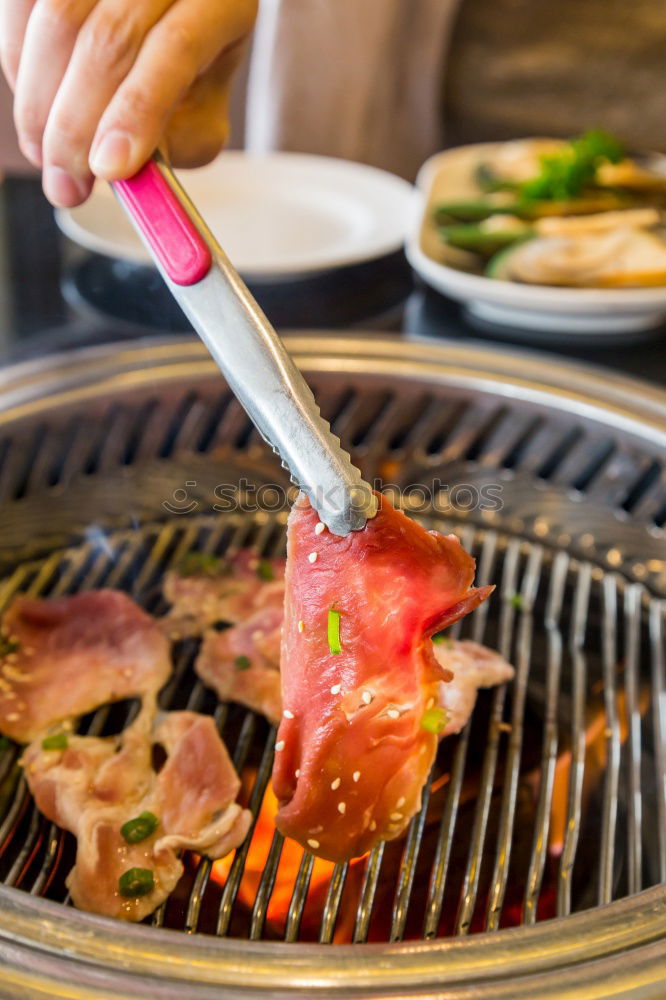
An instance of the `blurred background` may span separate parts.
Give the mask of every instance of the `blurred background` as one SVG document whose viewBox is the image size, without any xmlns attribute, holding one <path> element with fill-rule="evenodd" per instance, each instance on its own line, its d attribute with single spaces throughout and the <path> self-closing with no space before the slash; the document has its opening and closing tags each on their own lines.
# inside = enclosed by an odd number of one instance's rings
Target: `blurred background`
<svg viewBox="0 0 666 1000">
<path fill-rule="evenodd" d="M 260 153 L 282 150 L 336 157 L 380 167 L 413 182 L 422 163 L 436 151 L 461 144 L 530 136 L 570 137 L 591 127 L 609 130 L 631 150 L 666 150 L 666 70 L 666 8 L 662 0 L 387 0 L 309 0 L 262 0 L 258 25 L 233 89 L 231 148 Z M 18 152 L 12 124 L 10 92 L 0 83 L 0 168 L 5 176 L 0 192 L 0 349 L 4 357 L 103 339 L 187 329 L 187 323 L 162 290 L 156 273 L 120 260 L 84 252 L 58 232 L 36 176 Z M 413 335 L 487 338 L 525 342 L 525 332 L 474 328 L 455 303 L 416 281 L 400 250 L 360 266 L 339 267 L 291 283 L 263 281 L 251 287 L 275 323 L 282 327 L 385 328 Z M 638 355 L 619 341 L 590 343 L 550 337 L 547 348 L 613 365 L 652 378 L 662 355 L 658 342 L 644 343 Z"/>
<path fill-rule="evenodd" d="M 358 159 L 413 179 L 421 162 L 441 146 L 543 134 L 568 137 L 593 125 L 617 133 L 630 147 L 666 150 L 666 98 L 664 58 L 666 47 L 666 11 L 661 0 L 458 0 L 367 0 L 361 5 L 349 0 L 312 0 L 306 6 L 298 0 L 263 0 L 254 39 L 235 81 L 230 148 L 276 148 Z M 4 79 L 0 85 L 0 166 L 6 170 L 28 169 L 16 145 L 11 118 L 11 96 Z M 396 118 L 401 129 L 411 129 L 411 135 L 396 134 Z M 369 124 L 377 133 L 368 138 Z"/>
</svg>

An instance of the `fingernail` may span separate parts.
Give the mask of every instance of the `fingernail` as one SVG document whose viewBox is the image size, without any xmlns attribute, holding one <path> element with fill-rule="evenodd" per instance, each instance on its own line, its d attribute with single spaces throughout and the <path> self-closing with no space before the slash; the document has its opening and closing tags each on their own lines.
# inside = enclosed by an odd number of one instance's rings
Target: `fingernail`
<svg viewBox="0 0 666 1000">
<path fill-rule="evenodd" d="M 33 166 L 42 167 L 42 153 L 41 146 L 37 143 L 23 141 L 21 144 L 21 149 L 24 155 Z"/>
<path fill-rule="evenodd" d="M 90 189 L 90 183 L 74 177 L 61 168 L 54 166 L 48 166 L 43 173 L 43 189 L 50 202 L 59 207 L 71 207 L 77 205 L 88 196 Z"/>
<path fill-rule="evenodd" d="M 114 179 L 123 175 L 127 170 L 130 160 L 133 142 L 132 138 L 128 133 L 118 130 L 112 130 L 102 136 L 93 148 L 90 158 L 90 167 L 95 175 L 105 178 Z"/>
</svg>

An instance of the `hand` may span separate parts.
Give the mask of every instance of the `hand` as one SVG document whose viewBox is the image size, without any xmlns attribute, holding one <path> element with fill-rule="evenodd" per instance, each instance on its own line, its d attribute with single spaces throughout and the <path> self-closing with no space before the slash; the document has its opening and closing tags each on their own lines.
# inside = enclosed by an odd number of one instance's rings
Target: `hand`
<svg viewBox="0 0 666 1000">
<path fill-rule="evenodd" d="M 257 0 L 0 0 L 0 62 L 15 95 L 14 114 L 20 146 L 29 161 L 43 170 L 43 188 L 52 204 L 69 207 L 82 203 L 90 194 L 95 176 L 108 180 L 123 179 L 137 171 L 162 141 L 175 165 L 194 166 L 211 161 L 227 139 L 229 81 L 256 16 Z"/>
</svg>

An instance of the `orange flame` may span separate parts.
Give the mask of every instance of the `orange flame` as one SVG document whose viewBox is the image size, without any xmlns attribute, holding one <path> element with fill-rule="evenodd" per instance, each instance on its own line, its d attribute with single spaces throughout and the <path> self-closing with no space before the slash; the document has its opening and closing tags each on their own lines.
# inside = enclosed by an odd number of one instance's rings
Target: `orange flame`
<svg viewBox="0 0 666 1000">
<path fill-rule="evenodd" d="M 582 802 L 586 803 L 607 767 L 607 739 L 609 735 L 608 721 L 605 711 L 602 707 L 592 718 L 585 731 L 585 767 L 582 792 Z M 563 850 L 567 821 L 569 788 L 572 765 L 572 750 L 567 750 L 558 757 L 555 766 L 549 838 L 549 848 L 552 855 L 559 856 Z M 622 746 L 627 740 L 629 724 L 625 691 L 618 691 L 616 698 L 616 704 L 619 729 L 619 741 Z M 640 692 L 638 709 L 642 717 L 649 706 L 649 692 L 645 689 Z"/>
<path fill-rule="evenodd" d="M 266 790 L 257 819 L 238 892 L 239 901 L 252 908 L 267 861 L 275 829 L 275 817 L 279 807 L 270 783 Z M 266 921 L 278 929 L 283 926 L 293 891 L 295 880 L 305 852 L 294 840 L 285 839 L 278 864 L 274 886 L 267 910 Z M 311 876 L 309 894 L 313 894 L 319 886 L 327 886 L 334 868 L 332 863 L 315 857 Z M 217 861 L 213 866 L 212 876 L 221 886 L 225 883 L 230 871 L 233 855 Z"/>
</svg>

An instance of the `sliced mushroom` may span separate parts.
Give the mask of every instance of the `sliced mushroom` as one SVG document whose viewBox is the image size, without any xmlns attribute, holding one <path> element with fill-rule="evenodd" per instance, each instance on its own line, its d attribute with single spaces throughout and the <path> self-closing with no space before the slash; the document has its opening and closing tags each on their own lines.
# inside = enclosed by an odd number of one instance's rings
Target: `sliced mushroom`
<svg viewBox="0 0 666 1000">
<path fill-rule="evenodd" d="M 543 236 L 521 243 L 500 254 L 490 262 L 488 273 L 491 277 L 533 284 L 580 287 L 630 287 L 666 284 L 666 243 L 657 235 L 636 229 L 617 229 L 606 232 L 589 233 L 572 236 Z"/>
<path fill-rule="evenodd" d="M 534 224 L 539 235 L 548 236 L 555 235 L 574 236 L 580 234 L 608 232 L 617 229 L 647 229 L 658 225 L 663 217 L 657 208 L 641 208 L 621 211 L 612 211 L 580 216 L 541 218 Z"/>
</svg>

